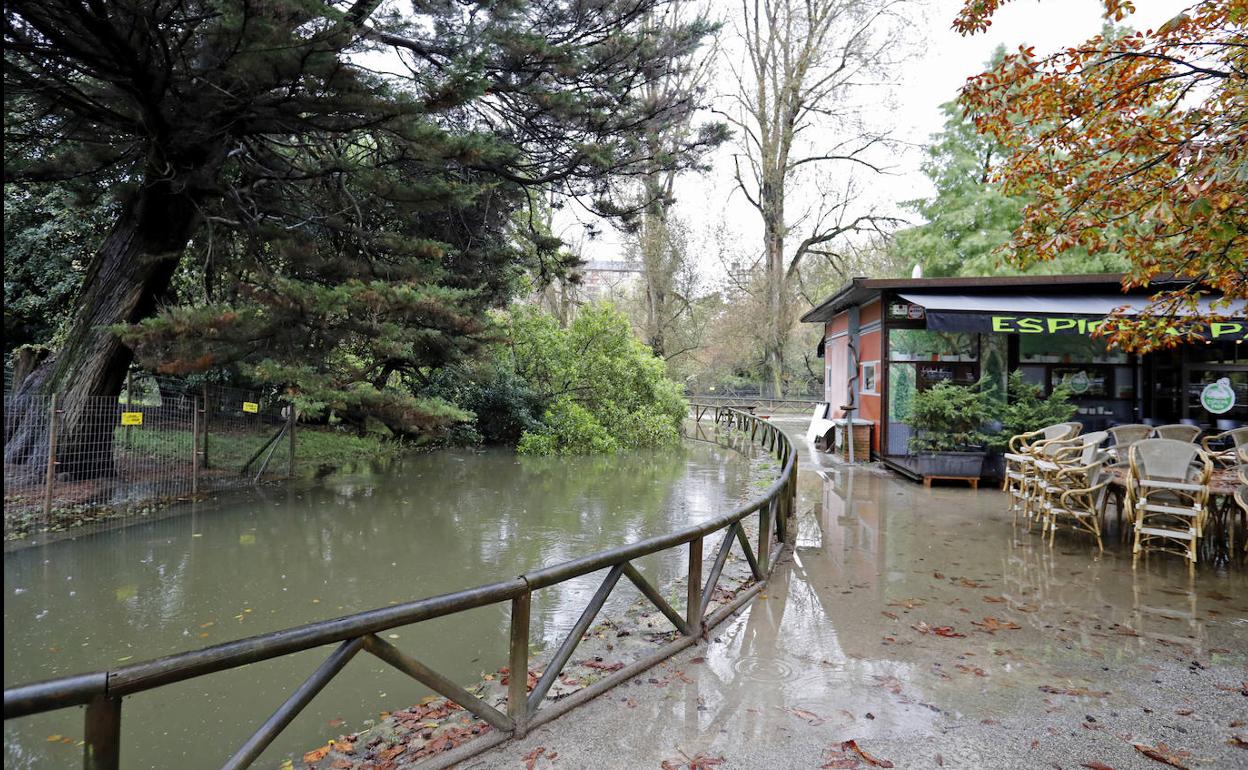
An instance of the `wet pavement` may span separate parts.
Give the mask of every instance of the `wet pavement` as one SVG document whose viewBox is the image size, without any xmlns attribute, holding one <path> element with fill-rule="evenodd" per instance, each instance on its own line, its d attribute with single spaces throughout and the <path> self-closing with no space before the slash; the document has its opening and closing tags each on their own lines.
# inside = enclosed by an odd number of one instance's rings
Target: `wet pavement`
<svg viewBox="0 0 1248 770">
<path fill-rule="evenodd" d="M 800 478 L 798 547 L 758 597 L 712 633 L 712 639 L 519 740 L 463 763 L 465 768 L 839 768 L 843 767 L 1076 768 L 1248 767 L 1248 570 L 1241 556 L 1217 569 L 1201 565 L 1193 575 L 1177 557 L 1154 558 L 1135 567 L 1114 531 L 1102 556 L 1085 536 L 1060 531 L 1054 548 L 1013 527 L 1003 495 L 994 489 L 923 488 L 875 468 L 849 469 L 803 451 Z"/>
</svg>

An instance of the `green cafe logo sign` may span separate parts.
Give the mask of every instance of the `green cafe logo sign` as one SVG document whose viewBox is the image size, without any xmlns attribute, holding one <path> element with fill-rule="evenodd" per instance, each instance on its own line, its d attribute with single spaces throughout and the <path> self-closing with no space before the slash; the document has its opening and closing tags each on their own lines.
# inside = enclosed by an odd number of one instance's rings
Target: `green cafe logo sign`
<svg viewBox="0 0 1248 770">
<path fill-rule="evenodd" d="M 1230 383 L 1229 378 L 1222 378 L 1205 386 L 1200 395 L 1201 406 L 1207 411 L 1213 414 L 1223 414 L 1229 411 L 1234 407 L 1236 400 L 1236 394 Z"/>
<path fill-rule="evenodd" d="M 992 315 L 991 320 L 993 332 L 1006 333 L 1035 334 L 1072 333 L 1091 334 L 1108 320 L 1070 317 L 1036 317 L 1001 315 Z M 1208 335 L 1210 339 L 1228 338 L 1233 339 L 1241 337 L 1245 331 L 1246 323 L 1231 320 L 1230 322 L 1213 322 L 1209 324 Z M 1167 330 L 1168 334 L 1177 335 L 1182 333 L 1178 328 L 1172 327 Z"/>
<path fill-rule="evenodd" d="M 1081 394 L 1086 393 L 1089 389 L 1091 384 L 1090 379 L 1087 373 L 1083 371 L 1079 371 L 1073 375 L 1066 377 L 1065 381 L 1072 391 L 1077 394 Z"/>
</svg>

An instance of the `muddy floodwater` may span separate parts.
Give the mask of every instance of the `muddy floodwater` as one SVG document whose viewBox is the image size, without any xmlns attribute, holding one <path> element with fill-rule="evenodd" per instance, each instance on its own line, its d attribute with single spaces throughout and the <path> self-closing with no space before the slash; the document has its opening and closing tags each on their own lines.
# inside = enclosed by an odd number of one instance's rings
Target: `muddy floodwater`
<svg viewBox="0 0 1248 770">
<path fill-rule="evenodd" d="M 1060 531 L 1053 546 L 1014 526 L 1001 491 L 950 486 L 928 488 L 874 468 L 849 469 L 809 450 L 797 421 L 779 421 L 800 449 L 798 546 L 745 611 L 716 629 L 709 642 L 688 650 L 576 712 L 465 764 L 465 770 L 521 766 L 521 757 L 534 755 L 533 769 L 686 767 L 700 756 L 715 768 L 870 768 L 856 747 L 896 768 L 1166 768 L 1248 768 L 1248 571 L 1242 551 L 1226 563 L 1189 569 L 1179 557 L 1154 556 L 1135 565 L 1112 527 L 1102 555 L 1087 536 Z"/>
<path fill-rule="evenodd" d="M 5 686 L 100 669 L 494 581 L 713 518 L 758 493 L 747 455 L 712 443 L 688 441 L 675 450 L 593 458 L 519 458 L 507 451 L 447 451 L 408 457 L 383 470 L 347 474 L 198 504 L 180 515 L 7 553 L 4 560 Z M 126 697 L 122 710 L 124 768 L 218 767 L 331 651 L 323 648 Z M 389 710 L 416 704 L 428 691 L 370 656 L 359 656 L 313 701 L 255 766 L 270 768 Z M 386 633 L 392 642 L 459 682 L 468 683 L 506 663 L 507 607 L 500 604 Z M 68 767 L 81 765 L 82 712 L 77 709 L 5 722 L 5 768 Z M 535 593 L 532 612 L 535 649 L 556 645 L 576 620 L 601 578 L 592 575 Z M 684 572 L 684 553 L 678 550 L 637 563 L 661 585 Z M 624 590 L 612 599 L 622 607 L 636 597 Z"/>
</svg>

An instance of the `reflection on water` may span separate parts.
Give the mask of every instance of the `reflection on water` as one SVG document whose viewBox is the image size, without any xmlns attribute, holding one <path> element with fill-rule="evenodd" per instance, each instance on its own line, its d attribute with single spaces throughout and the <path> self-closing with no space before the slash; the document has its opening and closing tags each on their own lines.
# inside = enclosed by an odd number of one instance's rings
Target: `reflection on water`
<svg viewBox="0 0 1248 770">
<path fill-rule="evenodd" d="M 1242 560 L 1214 568 L 1201 564 L 1192 576 L 1181 558 L 1151 558 L 1133 570 L 1129 550 L 1112 534 L 1103 555 L 1087 537 L 1060 532 L 1055 547 L 1014 528 L 999 490 L 921 486 L 873 468 L 847 468 L 807 449 L 800 420 L 777 420 L 799 447 L 798 546 L 744 613 L 714 630 L 711 644 L 683 653 L 669 665 L 681 676 L 661 673 L 662 690 L 643 682 L 580 712 L 576 721 L 484 757 L 470 769 L 497 767 L 541 743 L 574 767 L 593 757 L 627 757 L 627 762 L 602 762 L 601 767 L 653 767 L 675 755 L 725 757 L 735 767 L 819 767 L 828 761 L 825 749 L 851 737 L 901 767 L 953 766 L 958 767 L 1034 766 L 1073 766 L 1095 759 L 1116 767 L 1142 767 L 1139 753 L 1121 737 L 1179 745 L 1212 766 L 1233 766 L 1242 750 L 1227 744 L 1227 725 L 1243 715 L 1238 687 L 1248 661 L 1248 573 Z M 620 727 L 620 701 L 628 700 L 627 725 Z M 1055 755 L 1061 744 L 1079 747 L 1068 755 Z"/>
<path fill-rule="evenodd" d="M 592 458 L 518 458 L 507 451 L 441 452 L 406 458 L 384 472 L 353 474 L 282 490 L 269 489 L 196 507 L 185 515 L 10 553 L 5 558 L 5 685 L 103 668 L 515 576 L 521 572 L 661 533 L 725 513 L 750 492 L 749 463 L 739 451 L 692 440 L 679 450 Z M 193 767 L 218 765 L 328 654 L 327 648 L 218 674 L 125 699 L 123 761 L 126 767 Z M 312 703 L 257 766 L 276 766 L 280 757 L 305 750 L 383 710 L 406 707 L 427 694 L 418 684 L 362 655 Z M 395 631 L 396 644 L 464 684 L 506 663 L 507 609 L 501 604 Z M 5 722 L 5 767 L 65 766 L 79 763 L 80 711 Z M 591 575 L 534 594 L 532 635 L 537 648 L 556 644 L 574 623 L 602 577 Z M 676 551 L 636 562 L 660 583 L 683 573 L 683 553 Z M 617 608 L 633 600 L 631 588 L 612 597 Z"/>
</svg>

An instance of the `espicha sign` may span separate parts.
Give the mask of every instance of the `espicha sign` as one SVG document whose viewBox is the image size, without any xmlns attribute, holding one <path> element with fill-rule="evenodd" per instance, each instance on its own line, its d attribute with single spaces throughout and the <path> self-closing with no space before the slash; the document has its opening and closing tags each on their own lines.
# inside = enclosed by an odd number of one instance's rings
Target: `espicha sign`
<svg viewBox="0 0 1248 770">
<path fill-rule="evenodd" d="M 935 331 L 956 331 L 1013 334 L 1044 334 L 1091 335 L 1109 320 L 1103 317 L 1044 315 L 1039 314 L 1019 315 L 996 313 L 936 312 L 929 309 L 927 315 L 927 329 Z M 1242 340 L 1248 338 L 1248 321 L 1231 320 L 1198 325 L 1190 328 L 1190 333 L 1203 339 L 1222 341 Z M 1177 335 L 1185 333 L 1176 325 L 1168 330 L 1168 334 Z"/>
</svg>

